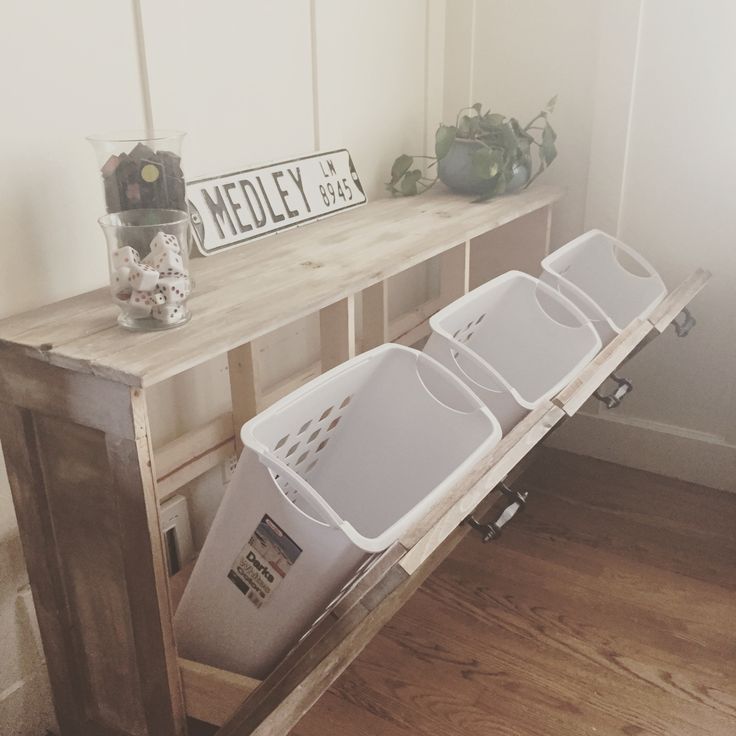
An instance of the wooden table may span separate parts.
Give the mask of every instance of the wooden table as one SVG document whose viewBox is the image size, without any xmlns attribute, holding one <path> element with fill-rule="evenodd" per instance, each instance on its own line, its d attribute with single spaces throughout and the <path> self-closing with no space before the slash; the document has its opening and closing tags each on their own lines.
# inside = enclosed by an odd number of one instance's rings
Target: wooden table
<svg viewBox="0 0 736 736">
<path fill-rule="evenodd" d="M 672 294 L 649 321 L 632 323 L 560 396 L 529 415 L 419 523 L 376 561 L 332 612 L 263 682 L 178 659 L 171 624 L 172 609 L 158 517 L 159 503 L 187 481 L 224 460 L 234 449 L 239 426 L 278 396 L 264 394 L 254 357 L 253 341 L 304 316 L 319 312 L 322 371 L 389 339 L 411 344 L 427 334 L 427 317 L 474 286 L 513 266 L 537 273 L 539 261 L 548 250 L 551 207 L 563 192 L 556 188 L 541 186 L 478 206 L 448 193 L 382 201 L 191 264 L 197 287 L 190 304 L 194 317 L 188 325 L 168 332 L 136 334 L 118 328 L 108 290 L 102 289 L 0 321 L 0 432 L 62 736 L 174 736 L 186 733 L 186 714 L 223 726 L 220 734 L 285 734 L 469 529 L 459 525 L 471 511 L 491 506 L 495 487 L 558 422 L 571 413 L 641 341 L 662 330 L 702 286 L 709 276 L 701 271 Z M 153 452 L 145 390 L 224 353 L 228 359 L 233 411 Z M 389 278 L 437 256 L 440 262 L 440 295 L 398 320 L 388 320 Z M 362 343 L 356 347 L 355 298 L 363 298 Z M 310 371 L 295 378 L 293 386 L 309 378 Z"/>
</svg>

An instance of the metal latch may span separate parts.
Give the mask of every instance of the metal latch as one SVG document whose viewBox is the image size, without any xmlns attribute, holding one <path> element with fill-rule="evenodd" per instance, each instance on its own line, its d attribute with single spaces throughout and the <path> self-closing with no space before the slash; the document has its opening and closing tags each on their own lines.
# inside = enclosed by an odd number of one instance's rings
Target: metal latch
<svg viewBox="0 0 736 736">
<path fill-rule="evenodd" d="M 472 515 L 468 516 L 465 520 L 472 528 L 479 532 L 484 543 L 497 539 L 500 536 L 502 528 L 520 511 L 524 509 L 528 496 L 528 492 L 515 491 L 502 482 L 498 487 L 499 489 L 511 502 L 500 514 L 495 521 L 484 523 L 477 521 Z"/>
<path fill-rule="evenodd" d="M 686 337 L 692 329 L 697 323 L 695 319 L 688 308 L 685 306 L 673 321 L 672 324 L 675 330 L 677 337 Z"/>
<path fill-rule="evenodd" d="M 625 396 L 633 390 L 633 385 L 629 380 L 620 377 L 613 373 L 608 377 L 616 384 L 616 388 L 608 394 L 602 394 L 599 389 L 594 392 L 595 398 L 602 402 L 609 409 L 619 406 Z"/>
</svg>

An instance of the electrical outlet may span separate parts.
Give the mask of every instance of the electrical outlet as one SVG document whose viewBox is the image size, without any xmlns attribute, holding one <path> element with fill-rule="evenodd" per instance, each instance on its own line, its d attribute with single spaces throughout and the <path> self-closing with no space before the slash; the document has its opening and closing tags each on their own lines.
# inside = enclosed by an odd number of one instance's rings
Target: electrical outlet
<svg viewBox="0 0 736 736">
<path fill-rule="evenodd" d="M 223 484 L 227 485 L 230 481 L 234 473 L 237 466 L 238 458 L 237 453 L 233 453 L 223 464 L 222 468 L 223 478 Z"/>
<path fill-rule="evenodd" d="M 174 575 L 194 557 L 194 551 L 187 499 L 180 495 L 176 495 L 160 506 L 160 522 L 163 538 L 169 575 Z"/>
</svg>

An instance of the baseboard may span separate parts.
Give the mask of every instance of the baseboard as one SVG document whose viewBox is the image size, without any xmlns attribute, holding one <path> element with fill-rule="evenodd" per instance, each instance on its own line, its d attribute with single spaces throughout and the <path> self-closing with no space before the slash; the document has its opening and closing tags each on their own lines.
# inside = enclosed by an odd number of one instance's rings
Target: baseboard
<svg viewBox="0 0 736 736">
<path fill-rule="evenodd" d="M 688 430 L 678 427 L 617 415 L 612 413 L 597 415 L 580 412 L 549 437 L 545 445 L 686 481 L 736 493 L 736 446 L 728 444 L 718 436 Z"/>
</svg>

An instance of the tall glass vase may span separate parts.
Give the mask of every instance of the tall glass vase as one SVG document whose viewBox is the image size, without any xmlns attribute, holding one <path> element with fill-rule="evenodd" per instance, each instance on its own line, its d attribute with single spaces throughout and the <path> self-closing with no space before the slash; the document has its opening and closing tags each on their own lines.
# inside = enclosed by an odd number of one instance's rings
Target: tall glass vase
<svg viewBox="0 0 736 736">
<path fill-rule="evenodd" d="M 87 136 L 96 154 L 103 181 L 107 213 L 120 212 L 135 209 L 164 209 L 186 211 L 185 181 L 181 163 L 181 151 L 184 132 L 159 130 L 149 132 L 133 131 Z"/>
</svg>

